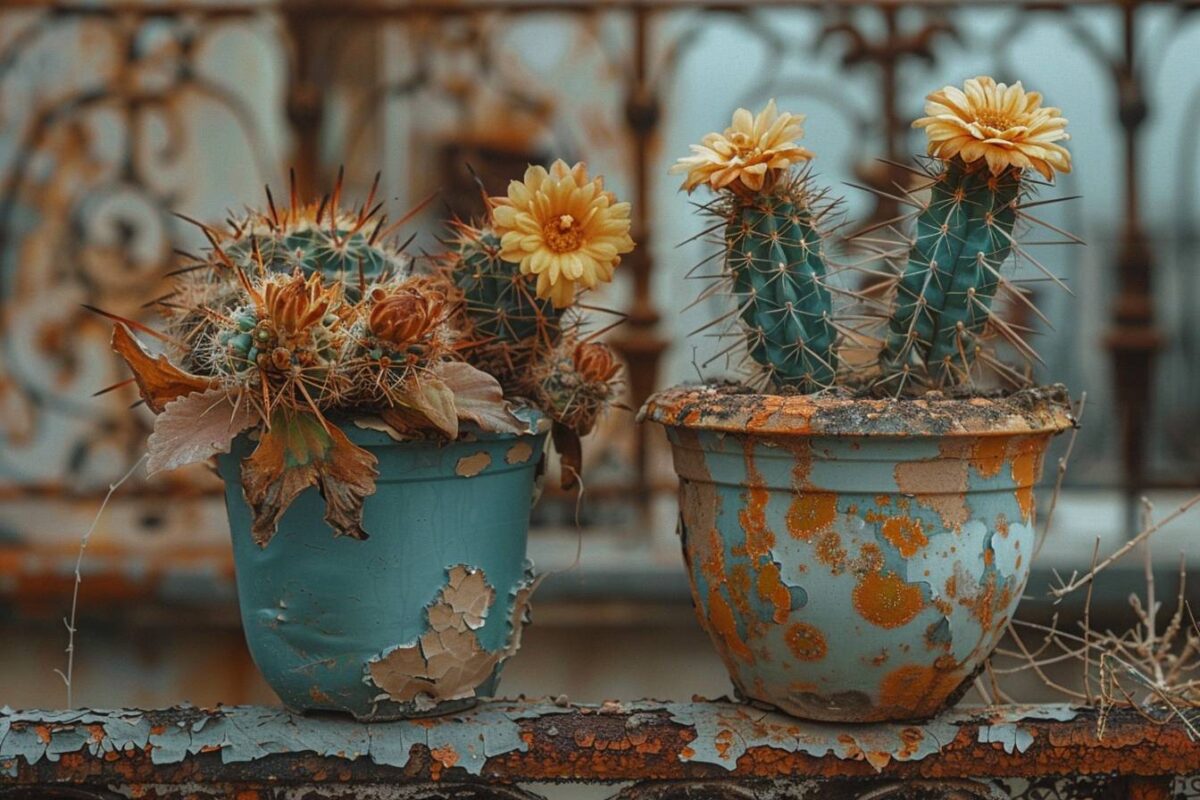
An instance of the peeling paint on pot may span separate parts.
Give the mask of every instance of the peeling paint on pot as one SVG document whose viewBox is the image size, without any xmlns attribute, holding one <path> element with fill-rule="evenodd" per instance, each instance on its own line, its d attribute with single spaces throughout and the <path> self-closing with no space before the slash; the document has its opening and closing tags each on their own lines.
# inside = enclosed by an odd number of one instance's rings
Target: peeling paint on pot
<svg viewBox="0 0 1200 800">
<path fill-rule="evenodd" d="M 999 640 L 1026 583 L 1035 542 L 1034 491 L 1049 438 L 1071 425 L 1065 393 L 1050 391 L 997 400 L 895 401 L 741 394 L 731 389 L 671 389 L 648 400 L 640 416 L 666 426 L 680 483 L 680 532 L 697 614 L 742 695 L 804 718 L 848 722 L 927 718 L 956 701 Z"/>
<path fill-rule="evenodd" d="M 240 485 L 240 460 L 250 454 L 254 443 L 240 438 L 231 454 L 219 457 L 231 527 L 239 602 L 247 643 L 261 674 L 290 710 L 347 712 L 362 720 L 382 720 L 444 713 L 465 708 L 494 691 L 500 665 L 517 647 L 533 582 L 526 547 L 530 505 L 545 435 L 539 416 L 522 413 L 532 426 L 526 435 L 474 433 L 455 442 L 397 442 L 382 431 L 344 425 L 346 436 L 378 457 L 380 475 L 375 494 L 367 498 L 364 510 L 365 541 L 336 536 L 324 520 L 323 500 L 315 487 L 305 491 L 283 516 L 277 535 L 262 549 L 250 536 L 250 514 Z M 505 459 L 516 446 L 529 453 L 523 461 Z"/>
</svg>

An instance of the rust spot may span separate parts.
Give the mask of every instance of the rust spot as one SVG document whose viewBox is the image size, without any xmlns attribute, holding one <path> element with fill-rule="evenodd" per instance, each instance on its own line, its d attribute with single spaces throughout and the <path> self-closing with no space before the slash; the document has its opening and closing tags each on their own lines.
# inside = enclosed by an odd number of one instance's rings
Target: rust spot
<svg viewBox="0 0 1200 800">
<path fill-rule="evenodd" d="M 907 624 L 924 608 L 924 601 L 919 587 L 905 582 L 893 573 L 884 574 L 870 573 L 860 578 L 852 593 L 853 603 L 859 614 L 874 625 L 885 628 L 895 628 Z"/>
<path fill-rule="evenodd" d="M 951 575 L 945 580 L 944 592 L 947 597 L 953 599 L 957 593 L 957 575 Z"/>
<path fill-rule="evenodd" d="M 815 549 L 815 553 L 817 560 L 831 568 L 831 573 L 838 576 L 845 568 L 847 554 L 841 543 L 841 536 L 835 531 L 828 531 L 820 537 Z"/>
<path fill-rule="evenodd" d="M 455 471 L 459 476 L 468 478 L 476 476 L 489 466 L 491 462 L 491 456 L 486 452 L 482 451 L 478 453 L 460 458 L 456 465 Z"/>
<path fill-rule="evenodd" d="M 814 626 L 806 623 L 796 623 L 789 627 L 785 635 L 786 642 L 793 656 L 802 661 L 818 661 L 824 659 L 827 653 L 827 645 L 826 640 L 822 632 Z"/>
<path fill-rule="evenodd" d="M 937 666 L 906 665 L 896 669 L 886 675 L 881 684 L 881 706 L 898 709 L 914 716 L 924 716 L 933 714 L 940 710 L 945 701 L 961 682 L 962 676 L 952 668 L 948 671 Z M 946 664 L 940 657 L 939 663 Z"/>
<path fill-rule="evenodd" d="M 430 749 L 431 756 L 445 768 L 452 768 L 458 763 L 460 756 L 452 745 L 447 744 L 441 747 Z"/>
<path fill-rule="evenodd" d="M 782 581 L 778 564 L 773 561 L 769 561 L 760 567 L 756 584 L 759 597 L 772 605 L 774 609 L 773 618 L 774 622 L 781 623 L 786 621 L 791 609 L 791 594 L 788 588 Z"/>
<path fill-rule="evenodd" d="M 887 494 L 880 494 L 875 497 L 875 504 L 879 507 L 886 507 L 890 505 L 892 501 L 891 496 Z"/>
<path fill-rule="evenodd" d="M 1032 522 L 1035 510 L 1034 487 L 1039 477 L 1041 462 L 1047 439 L 1043 437 L 1029 437 L 1017 441 L 1014 447 L 1015 452 L 1011 462 L 1011 475 L 1016 484 L 1015 497 L 1021 510 L 1023 522 Z"/>
<path fill-rule="evenodd" d="M 708 532 L 706 551 L 700 554 L 699 562 L 702 574 L 711 582 L 718 583 L 723 581 L 725 570 L 723 541 L 718 531 L 714 528 Z"/>
<path fill-rule="evenodd" d="M 769 497 L 763 478 L 756 466 L 753 453 L 754 441 L 748 438 L 744 446 L 747 475 L 747 488 L 744 508 L 739 511 L 739 520 L 745 534 L 744 553 L 752 559 L 768 557 L 775 542 L 775 537 L 767 525 L 765 512 Z"/>
<path fill-rule="evenodd" d="M 714 587 L 709 590 L 709 623 L 712 629 L 721 639 L 728 651 L 747 663 L 754 663 L 755 657 L 738 633 L 732 610 L 718 590 Z"/>
<path fill-rule="evenodd" d="M 332 704 L 331 698 L 317 686 L 312 686 L 309 690 L 310 699 L 315 703 L 319 704 L 328 705 Z"/>
<path fill-rule="evenodd" d="M 997 516 L 995 523 L 995 531 L 1000 534 L 1002 538 L 1007 538 L 1010 531 L 1010 526 L 1005 514 L 1001 512 Z"/>
<path fill-rule="evenodd" d="M 971 464 L 983 478 L 995 478 L 1000 472 L 1004 464 L 1007 450 L 1007 437 L 1001 436 L 986 436 L 978 438 L 972 447 L 971 458 Z"/>
<path fill-rule="evenodd" d="M 799 540 L 810 541 L 815 535 L 828 529 L 836 521 L 838 495 L 834 493 L 804 491 L 797 494 L 793 500 L 787 514 L 787 523 L 790 534 Z"/>
<path fill-rule="evenodd" d="M 896 547 L 903 558 L 910 558 L 927 545 L 928 541 L 923 531 L 921 523 L 918 519 L 897 516 L 889 518 L 883 522 L 881 529 L 882 534 L 886 540 Z"/>
<path fill-rule="evenodd" d="M 527 442 L 522 441 L 515 444 L 506 451 L 505 460 L 507 464 L 513 465 L 527 462 L 532 455 L 533 451 L 533 447 Z"/>
</svg>

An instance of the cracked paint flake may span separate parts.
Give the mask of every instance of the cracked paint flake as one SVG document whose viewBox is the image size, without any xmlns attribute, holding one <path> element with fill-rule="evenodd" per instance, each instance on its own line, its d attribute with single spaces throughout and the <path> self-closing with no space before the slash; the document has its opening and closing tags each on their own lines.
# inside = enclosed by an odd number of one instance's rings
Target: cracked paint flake
<svg viewBox="0 0 1200 800">
<path fill-rule="evenodd" d="M 891 761 L 916 761 L 935 754 L 956 738 L 959 724 L 973 720 L 974 714 L 955 710 L 922 724 L 878 723 L 847 725 L 804 721 L 779 713 L 730 703 L 710 705 L 702 715 L 695 712 L 695 707 L 685 704 L 667 705 L 672 720 L 693 727 L 697 734 L 680 760 L 715 764 L 730 770 L 735 768 L 739 758 L 752 748 L 766 747 L 790 753 L 802 753 L 820 758 L 830 755 L 843 760 L 865 760 L 879 772 Z"/>
<path fill-rule="evenodd" d="M 533 447 L 527 442 L 519 441 L 507 450 L 505 456 L 506 464 L 513 465 L 527 462 L 533 454 Z"/>
<path fill-rule="evenodd" d="M 496 598 L 495 590 L 488 584 L 483 571 L 461 564 L 448 569 L 448 579 L 436 598 L 427 608 L 429 629 L 416 640 L 387 650 L 367 663 L 363 681 L 382 690 L 384 699 L 412 703 L 420 710 L 430 710 L 439 703 L 474 697 L 477 688 L 486 681 L 500 663 L 519 649 L 521 630 L 527 620 L 528 601 L 540 578 L 522 584 L 514 594 L 508 641 L 502 649 L 491 652 L 481 645 L 476 631 L 483 626 Z"/>
<path fill-rule="evenodd" d="M 1033 720 L 1071 721 L 1079 714 L 1078 709 L 1068 704 L 1047 704 L 1049 705 L 1005 708 L 1006 719 L 979 726 L 977 742 L 999 744 L 1006 754 L 1023 753 L 1033 744 L 1035 737 L 1033 727 L 1022 722 Z"/>
<path fill-rule="evenodd" d="M 459 458 L 456 465 L 455 470 L 457 475 L 468 478 L 474 477 L 484 471 L 491 463 L 491 456 L 487 451 L 482 451 L 477 453 Z"/>
</svg>

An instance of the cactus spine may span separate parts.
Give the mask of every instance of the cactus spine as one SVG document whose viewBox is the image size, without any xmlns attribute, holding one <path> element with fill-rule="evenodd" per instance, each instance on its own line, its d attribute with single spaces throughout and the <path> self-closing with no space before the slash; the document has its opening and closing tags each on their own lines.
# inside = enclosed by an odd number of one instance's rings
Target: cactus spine
<svg viewBox="0 0 1200 800">
<path fill-rule="evenodd" d="M 772 191 L 749 197 L 733 196 L 725 234 L 726 266 L 732 280 L 732 292 L 737 299 L 740 317 L 747 329 L 749 355 L 766 370 L 778 387 L 794 387 L 809 394 L 832 385 L 837 371 L 836 331 L 831 321 L 831 295 L 825 285 L 826 269 L 822 241 L 802 180 L 785 181 Z"/>
<path fill-rule="evenodd" d="M 532 386 L 532 365 L 556 348 L 561 338 L 562 314 L 550 301 L 536 298 L 527 276 L 522 275 L 518 264 L 500 258 L 500 238 L 489 226 L 476 227 L 456 222 L 457 236 L 449 242 L 448 270 L 450 279 L 462 294 L 461 310 L 472 342 L 465 353 L 469 360 L 496 375 L 506 390 L 516 394 L 527 394 Z"/>
<path fill-rule="evenodd" d="M 1001 282 L 1000 268 L 1012 250 L 1017 201 L 1021 194 L 1021 171 L 1013 168 L 993 176 L 982 164 L 968 165 L 957 159 L 944 161 L 932 184 L 929 203 L 917 214 L 915 236 L 907 261 L 899 278 L 894 309 L 888 324 L 881 361 L 888 379 L 902 380 L 914 358 L 924 365 L 931 380 L 938 386 L 965 382 L 980 346 L 979 339 L 992 315 L 991 306 Z"/>
</svg>

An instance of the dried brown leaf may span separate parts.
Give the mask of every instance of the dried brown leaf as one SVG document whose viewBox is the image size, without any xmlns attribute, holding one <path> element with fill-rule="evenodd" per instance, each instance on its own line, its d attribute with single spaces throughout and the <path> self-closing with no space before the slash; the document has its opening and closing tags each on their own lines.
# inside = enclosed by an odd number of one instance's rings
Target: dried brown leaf
<svg viewBox="0 0 1200 800">
<path fill-rule="evenodd" d="M 464 362 L 445 362 L 439 368 L 439 375 L 453 393 L 458 418 L 475 423 L 484 431 L 518 433 L 526 431 L 528 426 L 512 413 L 505 400 L 502 387 L 493 376 Z"/>
<path fill-rule="evenodd" d="M 203 392 L 215 385 L 215 380 L 190 374 L 171 364 L 165 355 L 152 356 L 131 333 L 126 325 L 119 323 L 114 326 L 111 343 L 112 349 L 121 356 L 133 373 L 143 398 L 150 409 L 156 413 L 161 413 L 169 402 L 195 392 Z"/>
<path fill-rule="evenodd" d="M 225 389 L 214 388 L 180 397 L 166 404 L 161 414 L 155 419 L 154 429 L 147 441 L 148 451 L 147 470 L 149 474 L 203 461 L 219 453 L 229 452 L 233 439 L 241 433 L 259 423 L 261 418 L 257 408 L 245 399 L 232 396 Z"/>
<path fill-rule="evenodd" d="M 336 534 L 359 539 L 368 538 L 362 527 L 362 511 L 364 499 L 375 491 L 375 479 L 378 474 L 375 456 L 352 443 L 341 430 L 309 413 L 294 413 L 280 408 L 272 416 L 270 429 L 263 432 L 256 451 L 242 462 L 243 491 L 253 514 L 252 533 L 259 546 L 265 547 L 275 532 L 280 518 L 296 497 L 309 486 L 317 485 L 326 503 L 325 518 Z"/>
<path fill-rule="evenodd" d="M 436 428 L 452 440 L 458 437 L 458 418 L 454 392 L 439 378 L 426 376 L 421 378 L 408 393 L 403 400 L 405 408 L 389 409 L 381 415 L 391 425 L 394 417 L 412 424 L 412 417 L 425 420 L 428 424 L 424 426 Z"/>
</svg>

